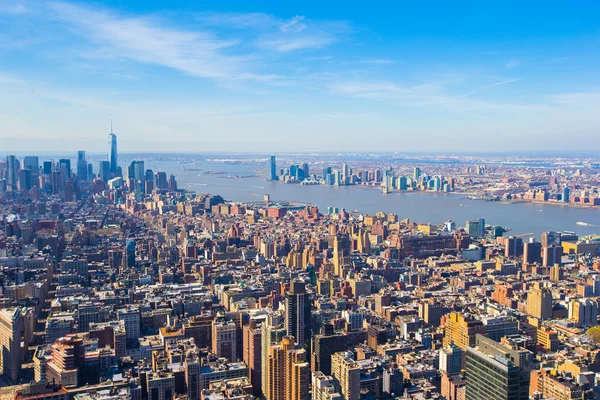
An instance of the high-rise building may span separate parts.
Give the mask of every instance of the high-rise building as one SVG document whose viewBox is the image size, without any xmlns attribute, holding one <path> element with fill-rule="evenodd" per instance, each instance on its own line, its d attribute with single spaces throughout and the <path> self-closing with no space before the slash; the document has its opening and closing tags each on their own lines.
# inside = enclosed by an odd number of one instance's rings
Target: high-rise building
<svg viewBox="0 0 600 400">
<path fill-rule="evenodd" d="M 541 243 L 531 240 L 531 241 L 524 243 L 523 256 L 523 264 L 527 265 L 535 263 L 539 263 L 542 261 L 541 256 L 541 250 L 542 248 Z"/>
<path fill-rule="evenodd" d="M 21 366 L 22 357 L 21 340 L 24 329 L 24 323 L 20 308 L 5 308 L 0 310 L 0 347 L 1 351 L 0 360 L 0 374 L 4 375 L 14 382 L 18 379 Z"/>
<path fill-rule="evenodd" d="M 271 346 L 268 358 L 269 387 L 267 400 L 302 400 L 308 398 L 308 392 L 310 376 L 309 366 L 306 360 L 306 353 L 304 349 L 295 350 L 295 338 L 288 336 L 284 336 L 279 344 Z"/>
<path fill-rule="evenodd" d="M 109 161 L 100 161 L 99 164 L 99 170 L 98 175 L 101 180 L 107 183 L 110 178 L 111 171 L 110 170 L 111 166 Z"/>
<path fill-rule="evenodd" d="M 114 174 L 117 172 L 118 168 L 117 144 L 117 136 L 113 133 L 112 120 L 111 122 L 110 143 L 110 153 L 109 157 L 110 167 L 110 172 Z"/>
<path fill-rule="evenodd" d="M 271 181 L 275 181 L 278 180 L 277 170 L 276 165 L 276 158 L 275 156 L 271 156 L 270 159 L 270 179 Z"/>
<path fill-rule="evenodd" d="M 21 169 L 19 172 L 19 190 L 30 190 L 32 187 L 32 171 L 29 169 Z"/>
<path fill-rule="evenodd" d="M 481 218 L 477 220 L 468 220 L 466 223 L 466 228 L 465 228 L 469 236 L 476 238 L 481 238 L 485 236 L 485 220 Z"/>
<path fill-rule="evenodd" d="M 552 316 L 552 307 L 553 309 L 552 295 L 548 289 L 538 286 L 533 288 L 528 292 L 527 299 L 527 313 L 532 316 L 539 319 L 550 319 Z"/>
<path fill-rule="evenodd" d="M 331 375 L 331 358 L 332 354 L 346 350 L 348 342 L 347 335 L 340 333 L 335 333 L 332 324 L 326 324 L 323 328 L 321 334 L 318 334 L 313 337 L 313 341 L 311 357 L 311 368 L 313 372 L 320 371 L 327 375 Z"/>
<path fill-rule="evenodd" d="M 9 190 L 17 190 L 17 182 L 18 176 L 17 172 L 20 168 L 19 162 L 14 155 L 8 155 L 6 162 L 6 183 Z"/>
<path fill-rule="evenodd" d="M 569 203 L 570 201 L 570 189 L 565 185 L 562 192 L 562 196 L 561 199 L 563 203 Z"/>
<path fill-rule="evenodd" d="M 271 388 L 275 384 L 272 382 L 275 377 L 269 374 L 269 364 L 270 350 L 273 345 L 280 342 L 286 334 L 285 329 L 283 326 L 283 318 L 280 314 L 272 313 L 267 315 L 267 319 L 261 324 L 261 366 L 262 372 L 261 377 L 262 381 L 261 383 L 263 394 L 266 399 L 271 399 L 273 395 Z"/>
<path fill-rule="evenodd" d="M 233 321 L 222 318 L 217 318 L 213 321 L 212 330 L 212 351 L 219 357 L 224 357 L 233 362 L 237 362 L 236 343 L 236 325 Z"/>
<path fill-rule="evenodd" d="M 296 338 L 298 345 L 303 346 L 310 338 L 310 322 L 311 314 L 310 303 L 305 288 L 305 284 L 300 281 L 292 281 L 290 284 L 290 291 L 286 294 L 285 305 L 285 327 L 287 334 Z"/>
<path fill-rule="evenodd" d="M 460 373 L 462 368 L 463 362 L 463 350 L 459 347 L 455 345 L 450 346 L 446 347 L 439 350 L 439 371 L 445 372 L 449 375 L 456 375 Z"/>
<path fill-rule="evenodd" d="M 87 180 L 88 178 L 88 164 L 86 160 L 86 158 L 85 151 L 78 151 L 77 166 L 77 179 L 82 180 Z"/>
<path fill-rule="evenodd" d="M 581 327 L 590 327 L 598 325 L 598 312 L 599 304 L 597 299 L 581 298 L 579 299 L 573 299 L 569 304 L 569 319 L 577 323 Z"/>
<path fill-rule="evenodd" d="M 248 366 L 250 378 L 253 390 L 255 396 L 260 396 L 262 391 L 261 372 L 261 329 L 257 327 L 256 320 L 251 319 L 248 325 L 243 328 L 243 360 Z"/>
<path fill-rule="evenodd" d="M 343 400 L 343 397 L 336 391 L 333 378 L 330 376 L 326 376 L 322 371 L 317 371 L 312 374 L 312 400 Z"/>
<path fill-rule="evenodd" d="M 58 165 L 59 171 L 61 171 L 63 177 L 63 181 L 67 181 L 66 180 L 71 178 L 71 172 L 72 174 L 71 165 L 71 160 L 69 159 L 59 159 Z"/>
<path fill-rule="evenodd" d="M 37 177 L 39 174 L 39 158 L 36 156 L 25 156 L 23 160 L 23 169 L 30 169 L 33 177 Z"/>
<path fill-rule="evenodd" d="M 360 400 L 360 383 L 361 365 L 353 359 L 353 354 L 348 352 L 337 352 L 332 357 L 332 375 L 334 379 L 334 383 L 337 390 L 342 396 L 344 400 Z"/>
<path fill-rule="evenodd" d="M 482 322 L 472 317 L 459 312 L 451 312 L 447 317 L 444 331 L 443 346 L 447 347 L 454 344 L 463 349 L 463 350 L 470 346 L 475 346 L 476 334 L 484 332 L 485 328 Z"/>
<path fill-rule="evenodd" d="M 529 382 L 533 356 L 529 350 L 514 350 L 481 335 L 477 335 L 476 342 L 476 347 L 468 347 L 466 351 L 466 400 L 479 400 L 483 399 L 496 400 L 504 400 L 508 399 L 523 400 L 529 400 Z"/>
<path fill-rule="evenodd" d="M 554 244 L 542 248 L 542 265 L 545 267 L 550 267 L 556 264 L 560 264 L 562 260 L 563 252 L 563 246 Z"/>
<path fill-rule="evenodd" d="M 138 307 L 133 307 L 129 306 L 129 307 L 117 310 L 117 319 L 124 321 L 127 340 L 137 340 L 140 336 L 140 328 L 141 322 L 140 311 Z"/>
</svg>

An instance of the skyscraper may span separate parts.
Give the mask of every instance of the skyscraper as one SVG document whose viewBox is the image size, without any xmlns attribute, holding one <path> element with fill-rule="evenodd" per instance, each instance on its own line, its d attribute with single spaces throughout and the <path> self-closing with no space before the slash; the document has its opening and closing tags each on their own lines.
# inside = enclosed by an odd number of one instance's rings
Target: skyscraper
<svg viewBox="0 0 600 400">
<path fill-rule="evenodd" d="M 37 177 L 39 174 L 39 158 L 36 156 L 25 156 L 23 160 L 23 169 L 27 169 L 31 170 L 32 176 L 33 177 Z"/>
<path fill-rule="evenodd" d="M 78 151 L 77 166 L 77 179 L 82 180 L 87 180 L 88 178 L 88 165 L 86 159 L 85 151 Z"/>
<path fill-rule="evenodd" d="M 262 380 L 261 384 L 263 394 L 266 399 L 271 399 L 273 395 L 271 390 L 275 377 L 269 374 L 269 360 L 271 352 L 270 350 L 273 345 L 280 342 L 285 335 L 286 334 L 281 315 L 273 313 L 268 315 L 266 320 L 261 324 L 261 360 Z"/>
<path fill-rule="evenodd" d="M 466 400 L 479 400 L 483 399 L 494 400 L 504 400 L 508 399 L 523 400 L 530 399 L 528 394 L 530 373 L 533 356 L 528 350 L 514 350 L 481 335 L 476 335 L 476 348 L 468 347 L 466 353 Z"/>
<path fill-rule="evenodd" d="M 20 308 L 8 308 L 0 310 L 0 347 L 1 351 L 0 362 L 0 373 L 15 381 L 17 380 L 20 373 L 22 356 L 21 351 L 21 339 L 24 327 L 23 319 Z"/>
<path fill-rule="evenodd" d="M 285 327 L 287 334 L 296 338 L 298 345 L 303 346 L 310 338 L 310 303 L 305 290 L 305 284 L 300 281 L 292 281 L 290 284 L 290 291 L 286 294 L 285 305 Z"/>
<path fill-rule="evenodd" d="M 111 132 L 109 136 L 110 136 L 110 154 L 109 158 L 110 164 L 110 170 L 113 174 L 117 172 L 118 167 L 117 152 L 117 136 L 113 133 L 112 122 L 111 120 Z"/>
<path fill-rule="evenodd" d="M 6 179 L 7 187 L 11 190 L 17 190 L 17 171 L 19 168 L 19 162 L 14 155 L 8 155 L 6 163 Z"/>
<path fill-rule="evenodd" d="M 275 181 L 279 179 L 278 178 L 276 166 L 276 158 L 275 156 L 271 156 L 270 159 L 270 179 L 271 181 Z"/>
</svg>

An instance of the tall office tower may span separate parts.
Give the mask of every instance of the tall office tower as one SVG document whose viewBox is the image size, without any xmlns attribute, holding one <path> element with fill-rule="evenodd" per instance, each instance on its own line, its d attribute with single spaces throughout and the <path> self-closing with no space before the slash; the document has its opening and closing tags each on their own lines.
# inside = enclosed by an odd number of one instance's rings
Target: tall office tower
<svg viewBox="0 0 600 400">
<path fill-rule="evenodd" d="M 117 146 L 117 136 L 113 133 L 112 120 L 111 123 L 111 131 L 109 136 L 110 138 L 110 152 L 109 156 L 110 168 L 110 172 L 114 174 L 116 173 L 118 169 Z"/>
<path fill-rule="evenodd" d="M 23 335 L 24 327 L 23 317 L 20 308 L 6 308 L 0 310 L 0 347 L 1 351 L 0 360 L 0 373 L 15 382 L 18 378 L 21 367 L 22 356 L 21 339 Z"/>
<path fill-rule="evenodd" d="M 504 400 L 508 399 L 529 400 L 529 382 L 533 359 L 533 354 L 527 350 L 514 350 L 481 335 L 477 335 L 476 342 L 476 347 L 468 347 L 466 351 L 466 400 Z"/>
<path fill-rule="evenodd" d="M 44 161 L 43 164 L 43 174 L 44 176 L 49 175 L 51 174 L 53 169 L 53 165 L 52 161 Z"/>
<path fill-rule="evenodd" d="M 343 400 L 342 396 L 336 392 L 334 385 L 334 379 L 330 376 L 326 376 L 322 371 L 317 371 L 312 374 L 312 400 Z"/>
<path fill-rule="evenodd" d="M 290 284 L 290 289 L 286 295 L 285 302 L 285 327 L 287 334 L 296 338 L 297 342 L 300 346 L 304 346 L 310 339 L 311 313 L 310 302 L 306 292 L 304 282 L 298 281 L 292 281 Z"/>
<path fill-rule="evenodd" d="M 19 162 L 14 155 L 8 155 L 6 162 L 6 182 L 8 190 L 17 190 L 17 184 L 18 176 L 17 172 L 20 168 Z"/>
<path fill-rule="evenodd" d="M 270 159 L 270 180 L 273 181 L 279 180 L 278 179 L 276 164 L 276 158 L 275 156 L 271 156 Z"/>
<path fill-rule="evenodd" d="M 19 172 L 19 190 L 30 190 L 32 187 L 32 171 L 29 169 L 21 169 Z"/>
<path fill-rule="evenodd" d="M 310 172 L 308 163 L 303 163 L 302 165 L 303 175 L 304 173 L 304 178 L 309 178 L 310 176 Z"/>
<path fill-rule="evenodd" d="M 32 176 L 34 178 L 38 176 L 39 176 L 39 158 L 36 156 L 25 156 L 23 160 L 23 169 L 27 169 L 31 170 Z"/>
<path fill-rule="evenodd" d="M 244 326 L 243 331 L 243 360 L 248 366 L 250 379 L 253 389 L 253 394 L 260 397 L 262 392 L 261 371 L 261 329 L 257 327 L 256 320 L 251 319 L 248 325 Z"/>
<path fill-rule="evenodd" d="M 145 178 L 145 170 L 144 161 L 138 161 L 136 162 L 135 163 L 134 172 L 134 176 L 136 180 L 144 180 Z"/>
<path fill-rule="evenodd" d="M 565 185 L 562 192 L 562 196 L 561 198 L 562 202 L 567 203 L 571 202 L 570 201 L 570 189 Z"/>
<path fill-rule="evenodd" d="M 125 327 L 126 336 L 126 340 L 135 340 L 140 337 L 140 328 L 141 322 L 140 311 L 139 307 L 135 307 L 127 306 L 129 307 L 117 310 L 117 319 L 124 321 Z"/>
<path fill-rule="evenodd" d="M 463 350 L 459 347 L 455 345 L 450 346 L 446 347 L 439 350 L 439 370 L 445 372 L 449 375 L 456 375 L 461 372 L 463 356 Z"/>
<path fill-rule="evenodd" d="M 465 228 L 469 235 L 470 236 L 474 238 L 481 238 L 485 236 L 485 220 L 481 218 L 477 220 L 468 220 L 466 223 L 466 228 Z"/>
<path fill-rule="evenodd" d="M 167 189 L 168 185 L 167 176 L 165 172 L 156 172 L 155 175 L 155 186 L 159 189 Z"/>
<path fill-rule="evenodd" d="M 421 175 L 421 171 L 419 167 L 415 167 L 413 173 L 413 181 L 414 179 L 417 183 L 418 185 Z"/>
<path fill-rule="evenodd" d="M 554 245 L 560 245 L 561 243 L 561 233 L 559 232 L 550 231 L 548 232 L 544 232 L 541 237 L 541 241 L 542 247 L 548 247 Z"/>
<path fill-rule="evenodd" d="M 88 178 L 88 164 L 86 160 L 86 158 L 85 151 L 78 151 L 77 166 L 77 179 L 82 180 L 87 180 Z"/>
<path fill-rule="evenodd" d="M 98 175 L 101 180 L 105 182 L 107 182 L 110 178 L 111 171 L 110 170 L 110 162 L 108 161 L 100 161 L 99 164 L 99 170 Z"/>
<path fill-rule="evenodd" d="M 267 319 L 261 324 L 261 368 L 262 372 L 261 377 L 262 381 L 261 383 L 263 394 L 266 399 L 271 399 L 272 393 L 271 389 L 273 376 L 269 375 L 269 362 L 270 350 L 273 345 L 280 342 L 286 333 L 283 325 L 284 319 L 280 314 L 272 313 L 267 315 Z"/>
<path fill-rule="evenodd" d="M 485 327 L 481 321 L 462 313 L 455 312 L 451 312 L 447 318 L 444 331 L 443 346 L 447 347 L 454 344 L 463 349 L 475 345 L 476 334 L 485 332 Z"/>
<path fill-rule="evenodd" d="M 528 242 L 524 243 L 523 254 L 523 264 L 527 265 L 534 263 L 539 263 L 542 261 L 541 256 L 541 250 L 542 248 L 541 243 L 531 240 Z"/>
<path fill-rule="evenodd" d="M 527 313 L 532 316 L 539 319 L 550 319 L 552 316 L 553 303 L 552 300 L 552 295 L 549 290 L 539 286 L 533 288 L 528 292 L 527 299 Z"/>
<path fill-rule="evenodd" d="M 361 365 L 355 361 L 353 353 L 347 352 L 337 352 L 332 357 L 332 375 L 334 379 L 334 383 L 337 390 L 342 395 L 344 400 L 360 400 L 360 383 Z"/>
<path fill-rule="evenodd" d="M 91 163 L 88 163 L 87 168 L 87 176 L 90 180 L 94 177 L 93 166 Z"/>
<path fill-rule="evenodd" d="M 63 179 L 65 181 L 71 178 L 71 160 L 69 159 L 59 159 L 58 167 L 60 172 L 62 173 Z"/>
<path fill-rule="evenodd" d="M 233 362 L 237 362 L 237 347 L 236 342 L 237 338 L 236 331 L 237 328 L 234 322 L 221 317 L 222 318 L 215 318 L 212 327 L 212 351 L 219 357 L 224 357 Z"/>
</svg>

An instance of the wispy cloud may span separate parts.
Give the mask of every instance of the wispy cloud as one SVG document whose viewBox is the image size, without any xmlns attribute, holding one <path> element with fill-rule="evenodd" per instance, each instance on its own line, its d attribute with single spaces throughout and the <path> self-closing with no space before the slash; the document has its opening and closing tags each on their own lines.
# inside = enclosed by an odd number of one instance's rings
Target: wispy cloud
<svg viewBox="0 0 600 400">
<path fill-rule="evenodd" d="M 304 16 L 296 16 L 286 21 L 279 22 L 279 30 L 261 35 L 254 43 L 261 48 L 282 52 L 289 52 L 298 50 L 319 49 L 328 46 L 341 40 L 343 36 L 349 32 L 350 28 L 348 24 L 344 22 L 318 22 L 307 21 Z"/>
<path fill-rule="evenodd" d="M 139 62 L 159 65 L 179 70 L 194 76 L 217 79 L 247 79 L 266 80 L 277 79 L 275 75 L 255 73 L 252 66 L 253 57 L 249 55 L 234 55 L 232 49 L 239 43 L 234 40 L 227 40 L 219 38 L 209 32 L 201 31 L 190 31 L 169 27 L 154 19 L 139 17 L 124 17 L 107 10 L 84 7 L 61 2 L 54 2 L 49 4 L 56 17 L 67 24 L 81 37 L 97 45 L 105 53 L 110 54 L 114 57 L 133 60 Z"/>
<path fill-rule="evenodd" d="M 496 87 L 501 86 L 515 82 L 519 81 L 519 79 L 508 79 L 479 87 L 467 92 L 462 96 L 467 97 L 475 93 L 483 90 L 490 89 Z"/>
</svg>

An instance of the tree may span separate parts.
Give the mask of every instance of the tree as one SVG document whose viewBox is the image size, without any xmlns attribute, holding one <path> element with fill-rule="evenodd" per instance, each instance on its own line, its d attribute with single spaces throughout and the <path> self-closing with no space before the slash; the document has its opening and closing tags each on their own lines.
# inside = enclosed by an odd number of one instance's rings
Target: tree
<svg viewBox="0 0 600 400">
<path fill-rule="evenodd" d="M 596 326 L 596 327 L 589 328 L 586 333 L 595 343 L 600 343 L 600 326 Z"/>
</svg>

